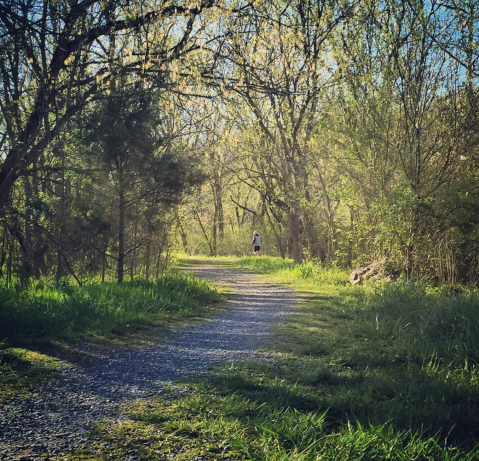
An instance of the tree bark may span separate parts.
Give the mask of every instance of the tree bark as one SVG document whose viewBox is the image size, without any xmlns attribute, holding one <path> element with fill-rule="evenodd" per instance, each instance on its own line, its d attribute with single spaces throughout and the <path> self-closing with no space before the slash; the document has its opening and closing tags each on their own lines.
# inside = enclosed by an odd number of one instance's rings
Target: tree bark
<svg viewBox="0 0 479 461">
<path fill-rule="evenodd" d="M 156 278 L 158 281 L 160 274 L 160 269 L 161 255 L 163 251 L 163 249 L 167 239 L 167 235 L 168 234 L 164 233 L 162 239 L 160 247 L 158 251 L 156 267 Z"/>
<path fill-rule="evenodd" d="M 349 207 L 350 215 L 350 235 L 348 241 L 348 246 L 347 259 L 346 263 L 348 268 L 352 268 L 353 254 L 353 250 L 354 242 L 353 238 L 354 232 L 354 211 L 352 207 Z"/>
<path fill-rule="evenodd" d="M 147 281 L 149 279 L 150 271 L 150 256 L 151 242 L 151 238 L 150 238 L 147 243 L 145 251 L 145 277 Z"/>
<path fill-rule="evenodd" d="M 286 255 L 286 253 L 282 239 L 280 234 L 277 230 L 268 208 L 267 204 L 265 204 L 265 213 L 275 236 L 279 251 L 282 258 L 285 259 Z"/>
<path fill-rule="evenodd" d="M 122 284 L 124 277 L 125 243 L 125 193 L 124 174 L 122 165 L 121 164 L 118 170 L 119 182 L 119 219 L 118 223 L 119 227 L 118 240 L 118 254 L 117 277 L 117 282 Z"/>
<path fill-rule="evenodd" d="M 59 217 L 58 244 L 56 249 L 57 253 L 57 264 L 55 277 L 57 286 L 59 284 L 60 280 L 64 275 L 63 261 L 62 248 L 64 233 L 65 205 L 65 158 L 64 151 L 62 146 L 57 144 L 56 149 L 56 154 L 61 156 L 61 161 L 62 165 L 60 181 L 57 187 L 59 190 L 60 201 L 59 202 L 59 211 L 58 209 Z"/>
<path fill-rule="evenodd" d="M 299 203 L 293 204 L 293 208 L 290 212 L 290 228 L 292 243 L 292 255 L 295 262 L 299 264 L 303 261 L 304 257 L 303 252 L 301 231 L 300 227 L 299 208 Z"/>
<path fill-rule="evenodd" d="M 177 229 L 180 234 L 181 239 L 182 241 L 182 245 L 185 253 L 188 254 L 190 253 L 186 232 L 185 232 L 178 214 L 177 213 L 176 218 Z"/>
<path fill-rule="evenodd" d="M 210 250 L 210 256 L 214 256 L 214 250 L 212 245 L 209 239 L 207 234 L 200 217 L 198 211 L 196 211 L 197 221 L 198 219 L 199 224 Z"/>
<path fill-rule="evenodd" d="M 107 259 L 106 253 L 107 249 L 105 247 L 105 250 L 102 255 L 102 264 L 101 279 L 101 283 L 104 284 L 105 282 L 106 263 L 106 257 Z"/>
</svg>

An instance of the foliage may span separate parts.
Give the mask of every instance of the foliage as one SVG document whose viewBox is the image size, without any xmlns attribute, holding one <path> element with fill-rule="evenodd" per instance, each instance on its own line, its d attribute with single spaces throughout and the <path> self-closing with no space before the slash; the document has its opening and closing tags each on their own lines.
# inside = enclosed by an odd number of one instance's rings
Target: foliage
<svg viewBox="0 0 479 461">
<path fill-rule="evenodd" d="M 478 10 L 473 0 L 455 2 L 323 0 L 285 4 L 283 0 L 216 2 L 165 1 L 160 5 L 151 0 L 89 0 L 84 4 L 57 3 L 49 0 L 41 7 L 29 0 L 5 0 L 0 7 L 1 132 L 0 153 L 0 276 L 23 279 L 71 275 L 80 283 L 88 276 L 101 272 L 104 280 L 116 271 L 118 280 L 165 271 L 171 250 L 214 255 L 250 254 L 249 237 L 256 228 L 264 238 L 264 254 L 346 268 L 386 255 L 396 272 L 434 284 L 477 283 L 479 266 L 477 204 L 479 194 L 478 165 Z"/>
</svg>

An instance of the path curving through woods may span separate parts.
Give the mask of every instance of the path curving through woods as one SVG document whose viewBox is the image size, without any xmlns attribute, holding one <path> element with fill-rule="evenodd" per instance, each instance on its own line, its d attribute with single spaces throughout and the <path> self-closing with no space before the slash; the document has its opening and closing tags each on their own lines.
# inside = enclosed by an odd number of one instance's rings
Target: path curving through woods
<svg viewBox="0 0 479 461">
<path fill-rule="evenodd" d="M 112 349 L 102 353 L 90 353 L 87 346 L 78 345 L 79 350 L 85 354 L 85 360 L 67 365 L 61 376 L 54 379 L 43 389 L 26 398 L 17 397 L 5 403 L 0 403 L 0 460 L 39 460 L 42 453 L 52 453 L 54 457 L 63 457 L 71 450 L 88 446 L 88 424 L 107 418 L 118 421 L 122 419 L 122 405 L 137 399 L 148 398 L 161 394 L 164 385 L 192 373 L 205 373 L 209 366 L 235 362 L 247 359 L 265 357 L 259 350 L 270 337 L 274 325 L 284 320 L 298 301 L 291 290 L 283 286 L 258 281 L 258 277 L 253 274 L 223 266 L 202 264 L 194 266 L 194 271 L 198 276 L 219 284 L 230 286 L 234 292 L 230 297 L 226 309 L 202 323 L 182 328 L 173 333 L 162 343 L 144 347 Z"/>
</svg>

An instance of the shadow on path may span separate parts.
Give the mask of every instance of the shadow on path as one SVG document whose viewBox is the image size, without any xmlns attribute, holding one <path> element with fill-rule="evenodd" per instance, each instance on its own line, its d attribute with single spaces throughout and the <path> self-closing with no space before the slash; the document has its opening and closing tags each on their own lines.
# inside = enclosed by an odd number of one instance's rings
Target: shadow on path
<svg viewBox="0 0 479 461">
<path fill-rule="evenodd" d="M 137 348 L 122 348 L 114 349 L 67 367 L 66 375 L 51 382 L 45 391 L 27 398 L 18 397 L 0 406 L 0 459 L 16 459 L 20 454 L 50 452 L 57 454 L 82 446 L 86 441 L 87 425 L 106 417 L 118 420 L 122 419 L 121 405 L 138 398 L 148 398 L 161 393 L 164 383 L 177 380 L 191 373 L 198 374 L 206 372 L 209 366 L 261 357 L 262 353 L 258 351 L 268 339 L 275 324 L 284 320 L 298 301 L 290 289 L 277 285 L 257 283 L 253 274 L 216 265 L 192 266 L 196 274 L 214 283 L 230 286 L 234 292 L 225 310 L 202 323 L 182 328 L 172 334 L 164 343 Z M 80 352 L 88 353 L 88 347 L 79 345 Z"/>
</svg>

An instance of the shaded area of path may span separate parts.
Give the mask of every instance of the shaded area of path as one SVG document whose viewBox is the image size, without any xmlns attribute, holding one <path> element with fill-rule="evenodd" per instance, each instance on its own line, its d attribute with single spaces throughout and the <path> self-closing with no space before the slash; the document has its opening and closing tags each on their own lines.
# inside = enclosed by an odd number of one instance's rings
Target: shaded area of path
<svg viewBox="0 0 479 461">
<path fill-rule="evenodd" d="M 204 373 L 209 366 L 264 356 L 258 350 L 268 339 L 275 324 L 284 320 L 298 301 L 290 289 L 277 285 L 256 282 L 256 275 L 216 265 L 199 265 L 194 267 L 195 274 L 210 281 L 231 286 L 235 293 L 229 297 L 228 308 L 202 323 L 180 329 L 169 336 L 164 343 L 138 348 L 125 348 L 110 350 L 103 354 L 90 357 L 83 362 L 68 365 L 63 376 L 52 381 L 45 390 L 26 398 L 19 397 L 0 405 L 0 459 L 18 459 L 31 460 L 40 459 L 41 453 L 50 452 L 54 457 L 61 456 L 73 449 L 87 446 L 88 424 L 106 418 L 122 420 L 121 405 L 139 398 L 148 398 L 160 394 L 165 383 L 179 379 L 190 373 Z M 88 352 L 87 346 L 79 345 L 79 349 Z"/>
</svg>

